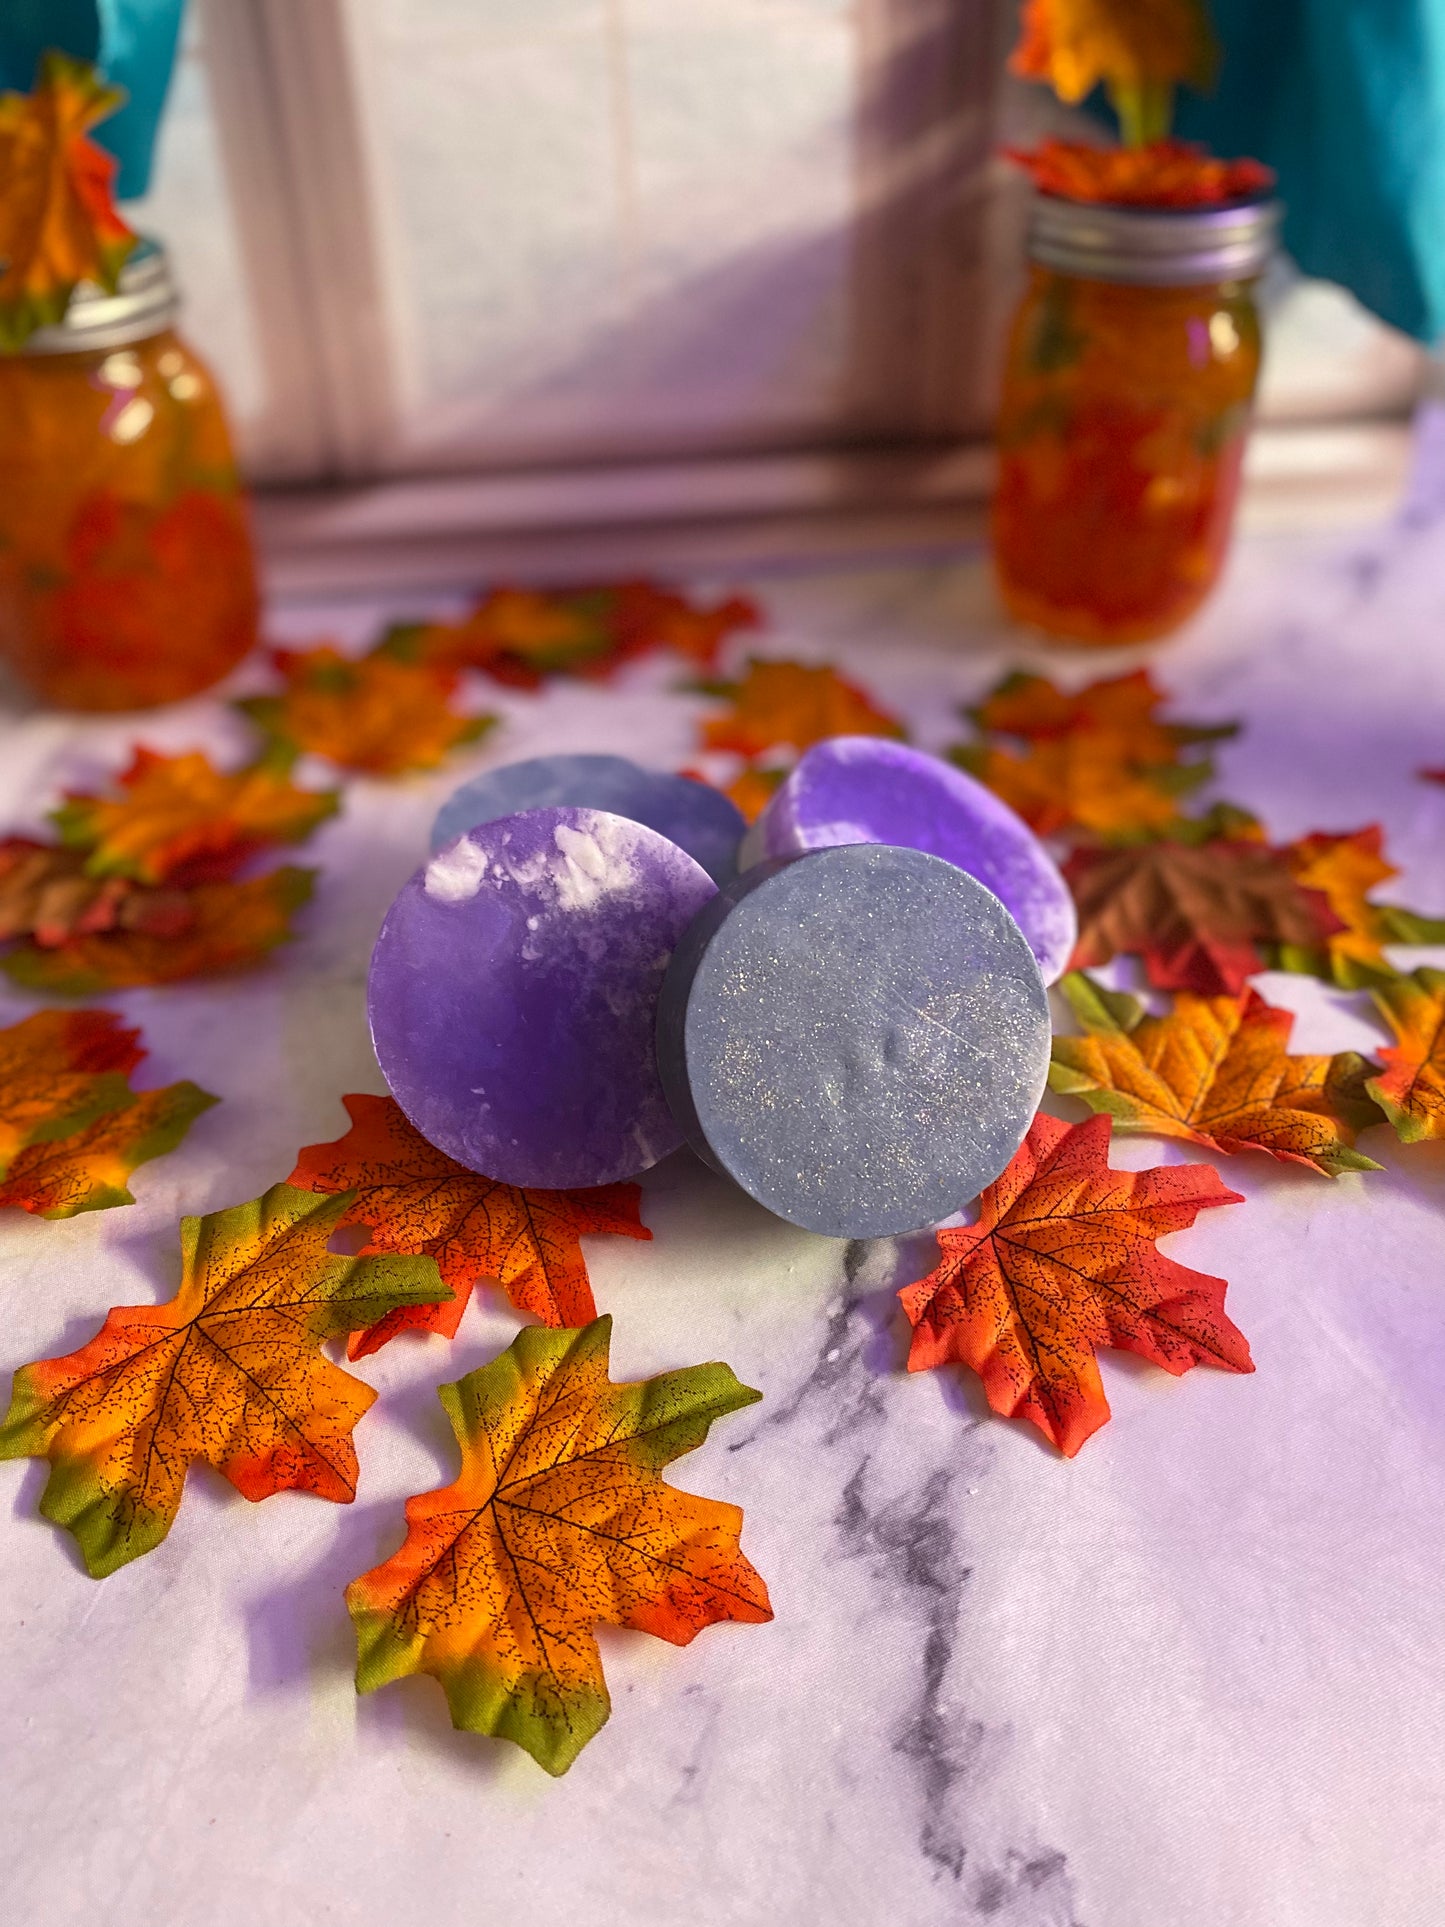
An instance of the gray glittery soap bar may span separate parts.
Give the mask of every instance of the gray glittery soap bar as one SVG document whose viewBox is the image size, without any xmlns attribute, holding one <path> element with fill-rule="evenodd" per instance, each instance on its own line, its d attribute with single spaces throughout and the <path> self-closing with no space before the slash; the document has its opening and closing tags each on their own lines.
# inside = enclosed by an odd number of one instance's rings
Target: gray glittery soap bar
<svg viewBox="0 0 1445 1927">
<path fill-rule="evenodd" d="M 921 1229 L 967 1206 L 1005 1168 L 1022 1141 L 1044 1089 L 1051 1040 L 1047 999 L 1037 962 L 1012 916 L 987 888 L 941 857 L 897 846 L 852 844 L 759 864 L 719 892 L 682 936 L 665 976 L 658 1016 L 659 1065 L 668 1101 L 694 1148 L 775 1214 L 818 1233 L 842 1237 L 882 1236 Z"/>
</svg>

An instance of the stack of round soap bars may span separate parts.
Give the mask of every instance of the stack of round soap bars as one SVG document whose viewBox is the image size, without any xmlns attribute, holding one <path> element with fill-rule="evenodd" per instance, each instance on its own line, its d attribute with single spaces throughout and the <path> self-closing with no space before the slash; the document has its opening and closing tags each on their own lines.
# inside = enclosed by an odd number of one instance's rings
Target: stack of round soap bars
<svg viewBox="0 0 1445 1927">
<path fill-rule="evenodd" d="M 553 756 L 491 772 L 454 795 L 437 818 L 432 858 L 408 880 L 388 912 L 372 958 L 368 1006 L 377 1059 L 400 1106 L 429 1141 L 467 1167 L 510 1185 L 561 1188 L 603 1185 L 640 1172 L 686 1143 L 776 1215 L 826 1236 L 874 1237 L 916 1230 L 958 1212 L 1003 1171 L 1020 1147 L 1045 1087 L 1051 1041 L 1045 985 L 1060 974 L 1075 942 L 1074 910 L 1064 881 L 1031 830 L 990 792 L 950 765 L 893 741 L 840 736 L 805 754 L 750 831 L 727 798 L 688 778 L 657 775 L 613 756 Z"/>
</svg>

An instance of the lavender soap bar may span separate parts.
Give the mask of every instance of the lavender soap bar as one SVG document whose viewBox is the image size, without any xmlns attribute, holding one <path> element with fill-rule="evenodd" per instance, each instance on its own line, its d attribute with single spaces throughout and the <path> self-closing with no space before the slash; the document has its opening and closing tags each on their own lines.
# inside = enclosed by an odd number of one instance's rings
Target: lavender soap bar
<svg viewBox="0 0 1445 1927">
<path fill-rule="evenodd" d="M 558 1188 L 599 1185 L 632 1176 L 680 1146 L 683 1137 L 663 1097 L 654 1051 L 657 999 L 668 959 L 681 934 L 716 891 L 712 879 L 692 857 L 655 831 L 621 816 L 587 809 L 549 808 L 504 817 L 456 839 L 409 879 L 389 909 L 373 953 L 367 995 L 372 1038 L 382 1073 L 405 1114 L 430 1142 L 471 1169 L 513 1185 Z"/>
<path fill-rule="evenodd" d="M 1047 998 L 1037 963 L 1012 916 L 984 885 L 939 856 L 905 848 L 855 843 L 763 863 L 726 887 L 706 906 L 678 945 L 666 975 L 658 1015 L 658 1056 L 666 1092 L 695 1149 L 772 1212 L 807 1229 L 837 1237 L 873 1237 L 919 1230 L 961 1210 L 1004 1169 L 1022 1142 L 1044 1088 L 1051 1040 Z"/>
<path fill-rule="evenodd" d="M 886 843 L 934 853 L 976 877 L 1002 901 L 1020 926 L 1049 984 L 1064 972 L 1077 939 L 1076 913 L 1067 887 L 1050 856 L 1025 823 L 985 787 L 950 764 L 907 746 L 878 738 L 856 736 L 831 738 L 805 753 L 747 835 L 740 866 L 842 844 Z"/>
<path fill-rule="evenodd" d="M 431 836 L 431 848 L 438 851 L 461 834 L 503 816 L 540 807 L 579 807 L 607 811 L 647 825 L 686 850 L 720 884 L 736 875 L 738 847 L 746 829 L 745 819 L 729 798 L 703 782 L 646 769 L 626 759 L 606 754 L 574 754 L 533 758 L 488 771 L 461 787 L 439 811 Z"/>
</svg>

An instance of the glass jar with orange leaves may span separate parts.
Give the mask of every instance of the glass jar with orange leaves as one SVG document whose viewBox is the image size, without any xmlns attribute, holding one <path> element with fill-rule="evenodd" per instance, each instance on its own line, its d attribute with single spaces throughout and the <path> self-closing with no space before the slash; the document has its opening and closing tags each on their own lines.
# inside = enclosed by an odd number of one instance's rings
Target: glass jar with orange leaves
<svg viewBox="0 0 1445 1927">
<path fill-rule="evenodd" d="M 0 658 L 41 697 L 64 708 L 118 710 L 151 706 L 196 693 L 223 678 L 256 641 L 259 603 L 251 536 L 223 409 L 211 374 L 173 329 L 177 300 L 163 250 L 145 242 L 123 269 L 115 296 L 86 285 L 77 291 L 62 324 L 34 333 L 20 353 L 0 358 Z"/>
<path fill-rule="evenodd" d="M 1031 278 L 1013 322 L 998 429 L 998 475 L 991 526 L 995 570 L 1009 612 L 1061 638 L 1089 645 L 1153 640 L 1174 630 L 1199 607 L 1218 579 L 1230 540 L 1260 359 L 1260 325 L 1252 286 L 1273 252 L 1279 205 L 1262 199 L 1226 206 L 1156 209 L 1075 202 L 1045 194 L 1037 197 L 1030 236 Z"/>
</svg>

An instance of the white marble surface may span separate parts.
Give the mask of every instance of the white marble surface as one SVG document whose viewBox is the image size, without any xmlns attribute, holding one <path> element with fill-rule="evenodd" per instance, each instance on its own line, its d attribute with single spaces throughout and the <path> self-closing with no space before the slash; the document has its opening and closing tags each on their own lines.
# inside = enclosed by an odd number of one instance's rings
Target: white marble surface
<svg viewBox="0 0 1445 1927">
<path fill-rule="evenodd" d="M 596 1298 L 616 1315 L 615 1370 L 630 1377 L 720 1356 L 767 1395 L 674 1469 L 676 1482 L 744 1505 L 744 1545 L 770 1584 L 778 1617 L 767 1628 L 714 1627 L 681 1652 L 641 1636 L 603 1634 L 614 1718 L 558 1783 L 510 1746 L 451 1732 L 436 1684 L 414 1679 L 357 1702 L 341 1587 L 398 1543 L 403 1496 L 451 1477 L 452 1445 L 432 1388 L 496 1353 L 514 1322 L 494 1294 L 469 1311 L 457 1343 L 399 1342 L 361 1367 L 383 1396 L 360 1427 L 361 1493 L 349 1511 L 290 1494 L 251 1507 L 215 1477 L 193 1473 L 179 1521 L 159 1551 L 97 1585 L 35 1508 L 43 1467 L 1 1465 L 0 1724 L 7 1770 L 0 1812 L 7 1917 L 46 1927 L 476 1927 L 577 1918 L 598 1927 L 812 1927 L 1434 1927 L 1445 1890 L 1445 1146 L 1398 1147 L 1381 1131 L 1365 1143 L 1388 1168 L 1331 1182 L 1248 1155 L 1224 1164 L 1245 1205 L 1211 1214 L 1165 1249 L 1231 1280 L 1230 1310 L 1253 1344 L 1257 1375 L 1172 1378 L 1111 1353 L 1103 1366 L 1115 1419 L 1068 1464 L 1023 1427 L 990 1418 L 963 1375 L 908 1376 L 892 1289 L 928 1260 L 929 1239 L 844 1248 L 773 1222 L 683 1156 L 646 1181 L 653 1244 L 591 1240 Z M 288 1172 L 297 1146 L 342 1131 L 341 1092 L 379 1088 L 362 1017 L 368 944 L 446 789 L 486 760 L 474 754 L 437 779 L 351 786 L 345 816 L 314 840 L 323 879 L 301 941 L 252 978 L 114 998 L 147 1032 L 155 1081 L 188 1074 L 224 1096 L 177 1154 L 140 1171 L 136 1207 L 49 1225 L 13 1212 L 0 1221 L 0 1366 L 72 1349 L 112 1303 L 168 1296 L 177 1280 L 176 1216 L 241 1201 Z M 1445 486 L 1428 476 L 1390 529 L 1248 541 L 1210 611 L 1155 661 L 1185 716 L 1247 718 L 1248 733 L 1220 753 L 1224 788 L 1284 834 L 1384 821 L 1411 905 L 1445 911 L 1445 791 L 1415 781 L 1416 764 L 1445 761 Z M 990 616 L 976 561 L 920 570 L 780 576 L 754 584 L 775 618 L 764 647 L 841 661 L 907 714 L 925 744 L 950 739 L 953 707 L 1020 661 L 1080 679 L 1099 663 L 1018 648 Z M 670 694 L 671 668 L 641 664 L 614 688 L 503 695 L 492 759 L 574 747 L 632 751 L 663 767 L 690 760 L 695 700 Z M 118 765 L 133 728 L 14 712 L 0 735 L 0 820 L 30 822 L 59 789 Z M 1299 979 L 1269 978 L 1267 991 L 1299 1010 L 1302 1048 L 1377 1042 L 1359 1003 Z M 207 701 L 144 722 L 149 743 L 239 750 L 245 732 Z M 286 635 L 366 631 L 372 611 L 281 611 Z M 1131 1166 L 1185 1155 L 1138 1139 L 1115 1153 Z"/>
</svg>

